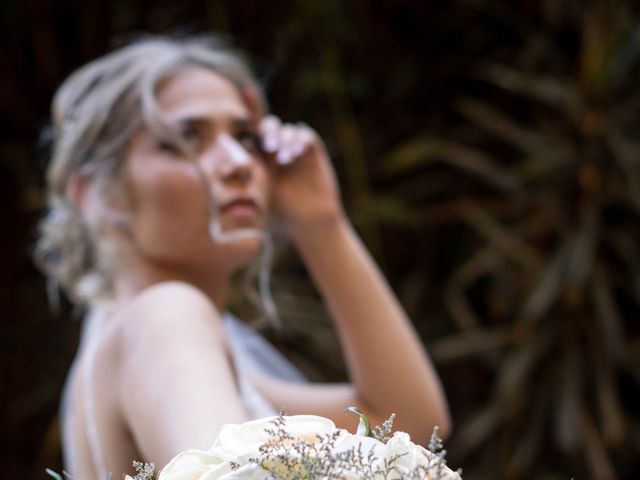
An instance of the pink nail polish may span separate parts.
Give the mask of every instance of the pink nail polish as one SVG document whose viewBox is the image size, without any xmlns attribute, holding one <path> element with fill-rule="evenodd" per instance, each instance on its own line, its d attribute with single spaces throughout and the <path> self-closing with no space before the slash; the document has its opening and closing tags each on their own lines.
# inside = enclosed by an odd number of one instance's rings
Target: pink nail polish
<svg viewBox="0 0 640 480">
<path fill-rule="evenodd" d="M 269 134 L 264 137 L 263 145 L 265 150 L 270 153 L 275 153 L 277 149 L 278 145 L 277 144 L 277 139 L 274 134 Z"/>
</svg>

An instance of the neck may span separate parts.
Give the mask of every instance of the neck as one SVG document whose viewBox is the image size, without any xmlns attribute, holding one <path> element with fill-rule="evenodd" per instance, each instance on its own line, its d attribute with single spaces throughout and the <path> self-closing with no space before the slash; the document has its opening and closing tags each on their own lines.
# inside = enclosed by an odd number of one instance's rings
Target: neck
<svg viewBox="0 0 640 480">
<path fill-rule="evenodd" d="M 200 289 L 206 294 L 219 310 L 224 310 L 227 300 L 229 283 L 227 278 L 221 279 L 216 277 L 204 279 L 199 275 L 190 274 L 187 272 L 178 272 L 155 268 L 154 266 L 147 266 L 143 270 L 138 269 L 134 272 L 129 272 L 126 274 L 119 274 L 114 286 L 117 301 L 123 301 L 128 300 L 146 288 L 158 283 L 173 281 L 188 283 Z"/>
<path fill-rule="evenodd" d="M 207 268 L 207 266 L 201 266 L 196 270 L 177 269 L 169 265 L 161 265 L 133 253 L 129 248 L 127 254 L 122 255 L 119 251 L 120 265 L 114 275 L 114 283 L 115 297 L 118 302 L 127 301 L 143 290 L 157 283 L 175 281 L 188 283 L 196 287 L 209 297 L 216 307 L 221 311 L 225 309 L 228 296 L 230 277 L 233 270 L 220 265 L 215 268 Z"/>
</svg>

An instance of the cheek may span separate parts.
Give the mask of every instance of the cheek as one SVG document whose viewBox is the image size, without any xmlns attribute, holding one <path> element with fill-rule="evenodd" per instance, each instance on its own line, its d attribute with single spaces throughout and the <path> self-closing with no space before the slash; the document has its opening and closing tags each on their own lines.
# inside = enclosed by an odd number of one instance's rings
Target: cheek
<svg viewBox="0 0 640 480">
<path fill-rule="evenodd" d="M 206 228 L 207 213 L 205 198 L 201 183 L 193 167 L 187 164 L 170 164 L 160 161 L 153 165 L 143 165 L 132 162 L 128 177 L 128 187 L 133 217 L 133 226 L 137 241 L 149 250 L 161 251 L 175 248 L 186 241 L 192 243 Z"/>
</svg>

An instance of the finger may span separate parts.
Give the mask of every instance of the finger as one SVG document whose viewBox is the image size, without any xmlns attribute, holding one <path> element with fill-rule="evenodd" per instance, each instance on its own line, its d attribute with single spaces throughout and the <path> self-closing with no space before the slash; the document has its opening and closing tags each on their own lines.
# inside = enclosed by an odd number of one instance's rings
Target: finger
<svg viewBox="0 0 640 480">
<path fill-rule="evenodd" d="M 314 131 L 304 123 L 298 123 L 297 126 L 295 135 L 292 144 L 291 150 L 294 157 L 298 157 L 304 154 L 310 147 L 312 143 L 314 136 Z"/>
<path fill-rule="evenodd" d="M 279 142 L 280 142 L 276 158 L 277 162 L 282 165 L 290 164 L 294 159 L 294 155 L 292 149 L 294 141 L 296 137 L 296 127 L 290 124 L 285 124 L 280 128 L 279 137 Z"/>
<path fill-rule="evenodd" d="M 279 118 L 273 115 L 268 115 L 262 119 L 258 127 L 260 134 L 263 149 L 268 153 L 274 154 L 280 147 L 280 136 L 281 122 Z"/>
</svg>

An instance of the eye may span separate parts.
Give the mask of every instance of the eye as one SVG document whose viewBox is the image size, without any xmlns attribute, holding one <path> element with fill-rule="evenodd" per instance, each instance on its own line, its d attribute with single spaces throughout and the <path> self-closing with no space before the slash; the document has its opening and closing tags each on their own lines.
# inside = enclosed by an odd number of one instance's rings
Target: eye
<svg viewBox="0 0 640 480">
<path fill-rule="evenodd" d="M 181 153 L 177 145 L 176 146 L 173 142 L 166 140 L 160 140 L 157 142 L 157 146 L 159 150 L 166 152 L 172 155 L 178 155 Z"/>
<path fill-rule="evenodd" d="M 199 130 L 193 126 L 189 125 L 181 125 L 177 133 L 182 141 L 188 146 L 197 150 L 202 142 L 202 136 Z M 157 142 L 157 148 L 162 151 L 174 156 L 184 156 L 186 153 L 183 147 L 177 144 L 175 140 L 169 139 L 159 139 Z"/>
<path fill-rule="evenodd" d="M 250 130 L 246 130 L 238 133 L 236 136 L 237 141 L 246 149 L 252 152 L 262 152 L 260 139 L 256 133 Z"/>
<path fill-rule="evenodd" d="M 200 132 L 196 128 L 189 126 L 183 126 L 180 131 L 180 135 L 182 139 L 189 143 L 194 145 L 198 143 L 202 140 L 202 136 Z"/>
</svg>

